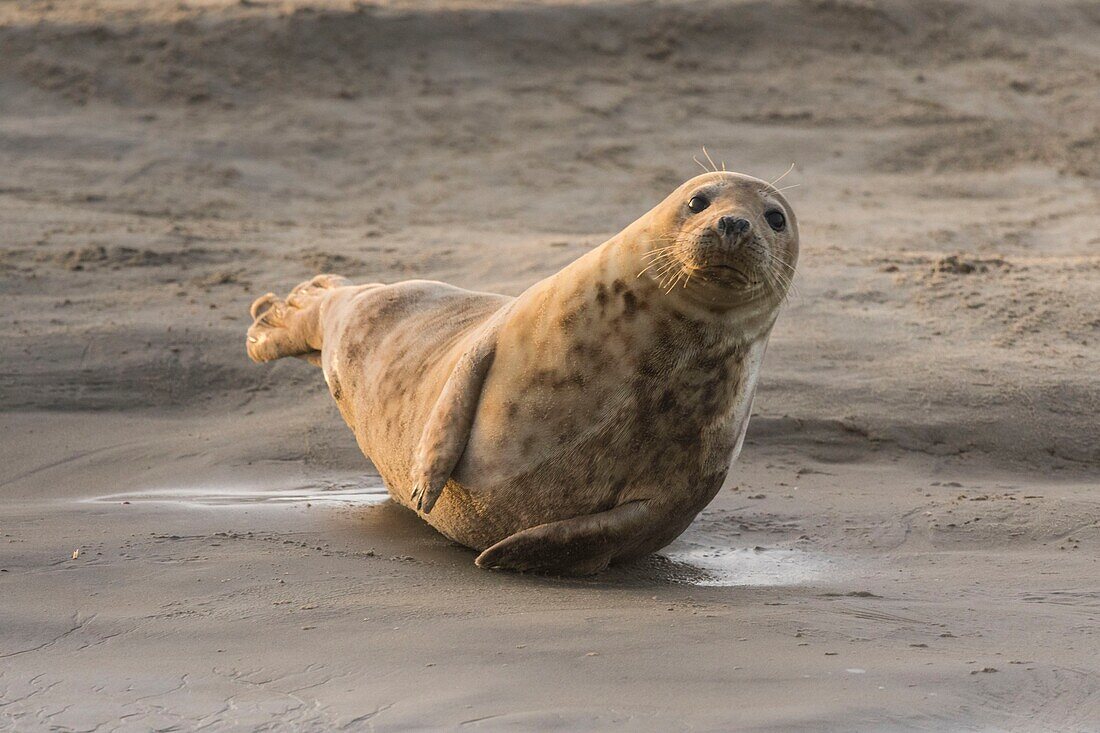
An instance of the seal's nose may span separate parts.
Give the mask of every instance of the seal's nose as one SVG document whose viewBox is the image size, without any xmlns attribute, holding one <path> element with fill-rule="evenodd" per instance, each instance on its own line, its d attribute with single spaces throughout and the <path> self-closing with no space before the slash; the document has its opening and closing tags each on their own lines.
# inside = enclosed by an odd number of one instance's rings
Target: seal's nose
<svg viewBox="0 0 1100 733">
<path fill-rule="evenodd" d="M 718 220 L 717 227 L 719 234 L 735 239 L 738 239 L 749 231 L 751 226 L 749 221 L 744 218 L 728 216 L 723 216 Z"/>
</svg>

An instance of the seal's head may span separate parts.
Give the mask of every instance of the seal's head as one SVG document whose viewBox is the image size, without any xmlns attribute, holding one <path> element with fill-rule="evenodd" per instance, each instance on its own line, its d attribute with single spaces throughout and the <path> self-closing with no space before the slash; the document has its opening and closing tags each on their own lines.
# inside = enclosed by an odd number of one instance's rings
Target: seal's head
<svg viewBox="0 0 1100 733">
<path fill-rule="evenodd" d="M 722 171 L 701 175 L 688 181 L 639 221 L 643 225 L 637 236 L 642 277 L 648 277 L 666 292 L 680 290 L 689 297 L 719 307 L 754 303 L 770 308 L 782 301 L 790 287 L 798 255 L 798 232 L 795 217 L 788 202 L 775 187 L 762 180 L 736 173 Z"/>
</svg>

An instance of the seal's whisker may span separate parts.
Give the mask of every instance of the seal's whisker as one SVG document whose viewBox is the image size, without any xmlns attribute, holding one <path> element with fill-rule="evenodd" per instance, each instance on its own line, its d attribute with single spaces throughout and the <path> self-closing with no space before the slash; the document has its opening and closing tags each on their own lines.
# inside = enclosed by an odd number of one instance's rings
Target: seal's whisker
<svg viewBox="0 0 1100 733">
<path fill-rule="evenodd" d="M 766 269 L 773 281 L 775 285 L 783 288 L 785 295 L 790 293 L 795 286 L 793 280 L 794 268 L 779 259 L 774 255 L 770 253 L 766 253 L 766 261 L 772 266 Z M 778 264 L 790 270 L 790 274 L 773 266 Z"/>
<path fill-rule="evenodd" d="M 671 281 L 671 285 L 668 285 L 666 291 L 665 289 L 665 294 L 670 293 L 676 286 L 681 277 L 683 277 L 687 272 L 686 268 L 682 264 L 679 269 L 674 276 Z M 666 287 L 663 283 L 661 287 Z"/>
<path fill-rule="evenodd" d="M 674 259 L 670 261 L 666 260 L 650 266 L 661 265 L 654 274 L 654 279 L 663 280 L 664 276 L 678 265 L 678 261 Z M 642 273 L 639 273 L 638 277 L 640 277 Z"/>
<path fill-rule="evenodd" d="M 666 267 L 658 271 L 655 276 L 661 281 L 661 287 L 664 287 L 666 277 L 669 277 L 672 272 L 682 267 L 682 264 L 678 261 L 674 261 L 666 264 Z"/>
<path fill-rule="evenodd" d="M 692 157 L 693 161 L 697 163 L 704 171 L 708 173 L 711 172 L 701 161 L 699 161 L 697 157 L 693 155 Z"/>
<path fill-rule="evenodd" d="M 673 251 L 679 248 L 673 248 L 667 250 L 642 256 L 641 260 L 650 261 L 656 259 L 661 259 L 670 256 Z"/>
<path fill-rule="evenodd" d="M 792 275 L 795 273 L 795 268 L 791 265 L 780 258 L 773 252 L 769 249 L 762 249 L 762 254 L 770 264 L 776 264 L 788 269 Z M 760 214 L 753 216 L 755 225 L 760 226 L 767 225 Z"/>
<path fill-rule="evenodd" d="M 769 251 L 765 251 L 764 254 L 770 262 L 781 266 L 787 268 L 791 273 L 795 273 L 795 268 L 791 265 L 780 258 L 775 254 Z"/>
<path fill-rule="evenodd" d="M 777 273 L 785 277 L 792 278 L 795 272 L 794 267 L 780 259 L 779 257 L 773 254 L 769 254 L 769 263 L 786 269 L 783 270 L 777 270 Z"/>
<path fill-rule="evenodd" d="M 782 293 L 782 300 L 786 300 L 790 292 L 790 288 L 789 281 L 780 273 L 773 270 L 766 269 L 762 271 L 763 278 L 767 281 L 767 286 L 775 292 Z"/>
<path fill-rule="evenodd" d="M 766 285 L 773 286 L 774 281 L 773 274 L 770 267 L 763 266 L 760 262 L 755 262 L 752 268 L 752 274 L 760 276 Z"/>
<path fill-rule="evenodd" d="M 680 243 L 679 237 L 653 237 L 647 244 L 639 247 L 640 256 L 645 256 L 649 254 L 673 247 Z M 648 249 L 648 245 L 656 245 L 652 249 Z"/>
<path fill-rule="evenodd" d="M 793 282 L 784 274 L 778 271 L 772 270 L 771 275 L 774 281 L 777 285 L 782 286 L 785 290 L 789 290 Z"/>
<path fill-rule="evenodd" d="M 788 268 L 793 271 L 795 269 L 794 266 L 784 260 L 777 254 L 769 251 L 766 255 L 772 260 Z"/>
<path fill-rule="evenodd" d="M 774 187 L 776 183 L 780 181 L 790 173 L 794 170 L 796 163 L 792 162 L 789 168 L 781 175 L 777 178 L 769 182 L 768 185 Z"/>
<path fill-rule="evenodd" d="M 636 279 L 642 277 L 640 276 L 650 269 L 656 267 L 660 265 L 668 265 L 668 258 L 658 258 L 653 262 L 649 264 L 644 268 L 636 275 Z"/>
<path fill-rule="evenodd" d="M 775 267 L 776 264 L 787 265 L 769 250 L 765 249 L 760 251 L 761 258 L 762 262 L 758 262 L 754 268 L 764 279 L 768 286 L 776 290 L 781 288 L 786 289 L 787 285 L 789 281 L 784 272 Z"/>
<path fill-rule="evenodd" d="M 678 258 L 675 257 L 674 253 L 669 253 L 664 256 L 666 257 L 661 258 L 661 261 L 666 264 L 679 262 Z"/>
<path fill-rule="evenodd" d="M 686 269 L 687 276 L 684 281 L 683 286 L 685 289 L 689 283 L 691 278 L 695 271 L 695 268 L 690 267 Z"/>
<path fill-rule="evenodd" d="M 791 300 L 792 296 L 796 296 L 801 297 L 801 293 L 799 292 L 797 287 L 793 283 L 788 285 L 787 285 L 780 302 L 787 302 Z"/>
<path fill-rule="evenodd" d="M 674 243 L 656 247 L 642 254 L 641 256 L 646 256 L 661 252 L 675 247 L 677 245 Z"/>
<path fill-rule="evenodd" d="M 795 188 L 800 186 L 803 184 L 794 184 L 780 188 L 777 188 L 776 191 L 781 193 L 781 192 Z"/>
<path fill-rule="evenodd" d="M 718 172 L 718 168 L 711 157 L 704 144 L 702 150 L 704 155 L 710 163 L 713 169 L 713 172 Z"/>
<path fill-rule="evenodd" d="M 767 268 L 765 276 L 770 278 L 772 282 L 772 287 L 777 290 L 782 289 L 784 301 L 789 300 L 792 294 L 800 295 L 797 286 L 794 282 L 794 268 L 782 261 L 770 253 L 767 252 L 769 264 L 773 264 L 777 263 L 790 269 L 790 274 L 773 268 Z"/>
<path fill-rule="evenodd" d="M 659 265 L 666 264 L 675 259 L 670 255 L 664 255 L 666 256 L 659 257 L 650 262 L 646 264 L 645 268 L 640 271 L 643 272 L 647 271 L 649 268 L 658 266 Z"/>
<path fill-rule="evenodd" d="M 643 268 L 639 274 L 643 273 L 652 268 L 667 264 L 671 261 L 671 256 L 667 255 L 658 258 L 651 262 L 647 264 L 645 268 Z"/>
<path fill-rule="evenodd" d="M 652 241 L 659 243 L 678 243 L 681 239 L 677 236 L 669 236 L 665 235 L 667 236 L 653 237 Z"/>
<path fill-rule="evenodd" d="M 661 277 L 660 287 L 663 291 L 667 287 L 669 282 L 675 277 L 678 277 L 683 270 L 683 265 L 677 261 L 674 266 L 666 269 Z M 675 269 L 675 274 L 667 274 L 673 271 Z M 670 292 L 671 288 L 665 291 Z"/>
</svg>

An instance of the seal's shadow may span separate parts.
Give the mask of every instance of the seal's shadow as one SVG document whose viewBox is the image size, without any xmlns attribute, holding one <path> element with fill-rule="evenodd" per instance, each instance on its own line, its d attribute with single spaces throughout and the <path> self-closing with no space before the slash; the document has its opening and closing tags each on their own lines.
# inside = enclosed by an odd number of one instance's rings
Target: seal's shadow
<svg viewBox="0 0 1100 733">
<path fill-rule="evenodd" d="M 397 557 L 405 557 L 464 576 L 467 572 L 477 579 L 495 578 L 501 581 L 548 586 L 599 588 L 649 588 L 692 585 L 708 579 L 709 575 L 700 568 L 656 554 L 614 565 L 599 575 L 586 577 L 566 577 L 528 573 L 495 572 L 476 568 L 473 562 L 477 552 L 448 539 L 420 519 L 414 512 L 392 500 L 356 511 L 356 542 L 371 546 L 375 551 Z"/>
</svg>

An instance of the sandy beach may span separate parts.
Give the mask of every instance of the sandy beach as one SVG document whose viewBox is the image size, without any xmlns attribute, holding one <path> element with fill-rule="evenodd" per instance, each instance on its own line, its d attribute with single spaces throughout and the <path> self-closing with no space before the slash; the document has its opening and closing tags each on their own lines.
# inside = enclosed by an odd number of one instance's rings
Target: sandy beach
<svg viewBox="0 0 1100 733">
<path fill-rule="evenodd" d="M 18 730 L 1097 731 L 1100 726 L 1100 20 L 1095 2 L 835 0 L 599 2 L 12 1 L 0 7 L 0 365 L 0 730 Z M 244 355 L 249 302 L 327 270 L 361 281 L 434 280 L 516 295 L 621 229 L 698 171 L 703 145 L 718 164 L 769 180 L 782 174 L 802 232 L 799 276 L 770 341 L 744 451 L 719 495 L 680 539 L 658 555 L 586 580 L 491 573 L 388 497 L 313 367 L 292 359 L 259 367 Z"/>
</svg>

